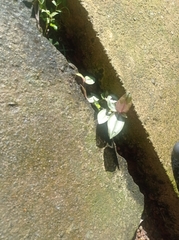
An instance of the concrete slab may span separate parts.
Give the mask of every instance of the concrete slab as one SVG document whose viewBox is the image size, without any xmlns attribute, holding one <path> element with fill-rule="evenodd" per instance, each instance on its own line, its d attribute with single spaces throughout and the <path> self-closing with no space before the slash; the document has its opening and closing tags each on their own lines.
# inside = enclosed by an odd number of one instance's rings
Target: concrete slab
<svg viewBox="0 0 179 240">
<path fill-rule="evenodd" d="M 178 121 L 177 117 L 179 113 L 179 82 L 178 78 L 179 72 L 178 45 L 179 41 L 178 36 L 179 28 L 178 24 L 179 12 L 179 5 L 178 1 L 161 1 L 157 0 L 147 1 L 119 1 L 101 0 L 97 1 L 93 0 L 71 1 L 67 1 L 70 14 L 65 17 L 66 37 L 74 47 L 72 55 L 74 62 L 79 63 L 81 68 L 97 77 L 103 90 L 107 90 L 121 97 L 125 90 L 131 92 L 134 108 L 129 114 L 129 118 L 123 133 L 117 140 L 122 154 L 128 159 L 129 167 L 129 171 L 135 164 L 135 169 L 141 177 L 139 181 L 134 175 L 136 181 L 144 188 L 142 189 L 151 201 L 156 201 L 162 210 L 159 210 L 163 223 L 170 233 L 174 240 L 179 238 L 179 206 L 178 193 L 173 175 L 171 164 L 171 155 L 174 144 L 178 139 Z"/>
</svg>

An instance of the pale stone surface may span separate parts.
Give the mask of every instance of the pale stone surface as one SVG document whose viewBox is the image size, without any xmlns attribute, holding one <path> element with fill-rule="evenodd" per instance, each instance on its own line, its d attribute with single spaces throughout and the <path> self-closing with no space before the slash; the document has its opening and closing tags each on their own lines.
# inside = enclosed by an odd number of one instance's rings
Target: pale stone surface
<svg viewBox="0 0 179 240">
<path fill-rule="evenodd" d="M 93 117 L 94 113 L 90 106 L 84 99 L 72 76 L 71 70 L 63 56 L 55 50 L 46 39 L 41 36 L 36 28 L 35 20 L 30 18 L 31 10 L 26 8 L 22 2 L 1 0 L 0 49 L 0 135 L 0 239 L 12 240 L 27 239 L 62 239 L 67 240 L 72 239 L 121 240 L 132 239 L 139 222 L 143 208 L 143 196 L 127 171 L 125 160 L 119 159 L 120 169 L 113 173 L 105 172 L 103 158 L 103 150 L 97 148 L 95 141 L 95 127 Z"/>
</svg>

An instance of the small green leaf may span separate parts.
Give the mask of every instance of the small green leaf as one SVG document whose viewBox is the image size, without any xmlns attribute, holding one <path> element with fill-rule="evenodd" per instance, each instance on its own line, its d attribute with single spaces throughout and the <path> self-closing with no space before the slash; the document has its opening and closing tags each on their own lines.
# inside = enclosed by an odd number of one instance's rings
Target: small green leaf
<svg viewBox="0 0 179 240">
<path fill-rule="evenodd" d="M 56 7 L 57 5 L 57 4 L 55 0 L 52 0 L 52 2 Z"/>
<path fill-rule="evenodd" d="M 45 14 L 50 15 L 50 11 L 46 9 L 42 9 L 41 12 L 43 13 L 47 13 Z"/>
<path fill-rule="evenodd" d="M 57 40 L 56 42 L 52 44 L 57 47 L 59 46 L 59 42 Z"/>
<path fill-rule="evenodd" d="M 94 78 L 90 76 L 85 76 L 85 80 L 86 84 L 87 84 L 91 85 L 95 83 L 95 78 Z"/>
<path fill-rule="evenodd" d="M 52 18 L 57 15 L 59 14 L 59 13 L 55 11 L 56 12 L 52 12 L 50 15 L 51 19 Z"/>
<path fill-rule="evenodd" d="M 123 128 L 125 123 L 121 116 L 119 114 L 115 113 L 113 113 L 109 118 L 107 123 L 108 129 L 109 138 L 111 139 L 117 135 Z"/>
<path fill-rule="evenodd" d="M 101 124 L 106 122 L 106 120 L 107 122 L 110 116 L 111 112 L 108 112 L 106 109 L 102 109 L 98 114 L 97 116 L 98 124 Z"/>
<path fill-rule="evenodd" d="M 49 24 L 50 22 L 50 18 L 47 17 L 46 19 L 46 23 Z"/>
<path fill-rule="evenodd" d="M 58 26 L 56 24 L 50 23 L 50 25 L 54 30 L 58 30 Z"/>
<path fill-rule="evenodd" d="M 100 106 L 99 102 L 95 102 L 93 103 L 95 107 L 99 110 L 101 109 L 101 104 Z"/>
<path fill-rule="evenodd" d="M 102 99 L 107 99 L 105 98 L 109 95 L 108 91 L 106 91 L 102 93 L 101 96 Z"/>
<path fill-rule="evenodd" d="M 99 99 L 96 95 L 92 94 L 94 95 L 91 94 L 90 96 L 87 96 L 87 100 L 91 103 L 93 103 L 99 101 Z"/>
</svg>

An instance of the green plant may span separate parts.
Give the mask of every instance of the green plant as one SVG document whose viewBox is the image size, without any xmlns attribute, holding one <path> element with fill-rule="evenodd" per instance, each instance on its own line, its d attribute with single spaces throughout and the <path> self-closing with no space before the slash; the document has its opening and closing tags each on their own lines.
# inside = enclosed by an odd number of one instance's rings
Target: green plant
<svg viewBox="0 0 179 240">
<path fill-rule="evenodd" d="M 34 0 L 33 4 L 34 6 L 36 19 L 38 23 L 41 27 L 43 32 L 43 35 L 49 38 L 51 34 L 52 36 L 51 32 L 59 30 L 60 26 L 60 23 L 59 16 L 62 12 L 62 11 L 65 7 L 64 8 L 65 1 L 63 0 Z"/>
<path fill-rule="evenodd" d="M 108 132 L 110 139 L 111 139 L 117 135 L 123 128 L 125 123 L 125 118 L 127 118 L 127 116 L 126 114 L 130 108 L 132 103 L 130 93 L 126 93 L 128 94 L 124 94 L 121 98 L 118 99 L 115 95 L 109 95 L 105 98 L 104 99 L 107 103 L 107 108 L 103 108 L 102 111 L 101 109 L 97 116 L 98 123 L 101 124 L 107 122 Z"/>
<path fill-rule="evenodd" d="M 97 109 L 98 111 L 97 118 L 98 124 L 102 124 L 106 122 L 107 122 L 108 132 L 109 138 L 111 139 L 121 132 L 120 131 L 124 128 L 125 120 L 127 117 L 126 113 L 128 112 L 132 104 L 132 99 L 130 93 L 125 94 L 120 98 L 119 99 L 114 95 L 106 93 L 105 94 L 101 94 L 101 98 L 99 97 L 95 94 L 91 93 L 88 96 L 84 84 L 91 85 L 95 83 L 95 79 L 93 77 L 87 76 L 84 77 L 82 74 L 78 73 L 76 75 L 82 79 L 80 80 L 82 80 L 80 84 L 82 88 L 84 95 L 88 101 L 94 105 Z M 103 104 L 104 100 L 106 104 Z"/>
</svg>

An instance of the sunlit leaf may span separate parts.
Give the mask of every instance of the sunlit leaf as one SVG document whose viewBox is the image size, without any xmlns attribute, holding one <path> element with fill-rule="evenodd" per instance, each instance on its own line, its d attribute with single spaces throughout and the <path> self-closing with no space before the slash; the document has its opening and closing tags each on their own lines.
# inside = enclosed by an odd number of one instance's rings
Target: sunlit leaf
<svg viewBox="0 0 179 240">
<path fill-rule="evenodd" d="M 94 95 L 87 96 L 87 100 L 91 103 L 93 103 L 99 101 L 99 99 L 96 95 L 92 94 Z"/>
<path fill-rule="evenodd" d="M 52 12 L 50 15 L 51 18 L 59 14 L 58 12 Z"/>
<path fill-rule="evenodd" d="M 52 2 L 56 7 L 57 5 L 57 4 L 55 0 L 52 0 Z"/>
<path fill-rule="evenodd" d="M 116 105 L 115 105 L 117 101 L 117 98 L 116 97 L 112 95 L 108 95 L 107 99 L 106 97 L 107 104 L 110 110 L 114 112 L 116 112 Z"/>
<path fill-rule="evenodd" d="M 109 94 L 111 95 L 107 95 L 106 99 L 112 99 L 117 101 L 119 99 L 113 94 Z"/>
<path fill-rule="evenodd" d="M 95 83 L 95 78 L 94 78 L 90 76 L 85 76 L 85 80 L 86 84 L 87 84 L 91 85 Z"/>
<path fill-rule="evenodd" d="M 109 118 L 107 123 L 108 129 L 108 134 L 110 139 L 111 139 L 117 135 L 123 128 L 125 123 L 124 121 L 120 115 L 116 113 L 113 113 Z"/>
<path fill-rule="evenodd" d="M 109 118 L 110 117 L 110 113 L 105 109 L 102 109 L 98 114 L 97 116 L 98 124 L 102 124 L 106 122 Z"/>
<path fill-rule="evenodd" d="M 46 19 L 46 23 L 49 24 L 50 22 L 50 18 L 47 17 Z"/>
<path fill-rule="evenodd" d="M 130 93 L 127 93 L 125 94 L 117 101 L 116 106 L 116 111 L 119 113 L 127 113 L 129 110 L 132 104 L 132 99 Z"/>
<path fill-rule="evenodd" d="M 50 23 L 50 25 L 54 30 L 58 30 L 58 26 L 52 23 Z"/>
<path fill-rule="evenodd" d="M 50 11 L 45 9 L 43 9 L 41 10 L 42 14 L 43 12 L 47 14 L 48 15 L 50 15 Z"/>
<path fill-rule="evenodd" d="M 96 106 L 95 107 L 99 110 L 101 109 L 101 106 L 98 101 L 97 101 L 92 104 Z"/>
</svg>

